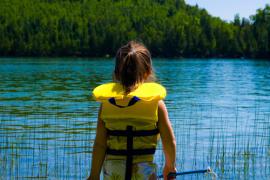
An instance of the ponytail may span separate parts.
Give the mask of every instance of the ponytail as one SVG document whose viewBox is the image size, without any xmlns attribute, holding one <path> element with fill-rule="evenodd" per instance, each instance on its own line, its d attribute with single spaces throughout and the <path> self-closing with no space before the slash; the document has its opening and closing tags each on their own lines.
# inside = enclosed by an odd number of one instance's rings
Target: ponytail
<svg viewBox="0 0 270 180">
<path fill-rule="evenodd" d="M 115 79 L 119 81 L 123 86 L 127 94 L 128 93 L 129 93 L 136 88 L 139 83 L 141 83 L 146 80 L 149 76 L 153 74 L 152 69 L 151 56 L 149 51 L 143 45 L 133 41 L 131 41 L 126 45 L 120 48 L 117 53 L 116 57 L 116 61 L 114 75 Z"/>
</svg>

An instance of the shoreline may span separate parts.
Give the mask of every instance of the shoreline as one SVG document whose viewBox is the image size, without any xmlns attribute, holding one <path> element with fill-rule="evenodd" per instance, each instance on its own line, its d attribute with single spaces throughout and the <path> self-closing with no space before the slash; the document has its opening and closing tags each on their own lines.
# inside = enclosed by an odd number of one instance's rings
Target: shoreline
<svg viewBox="0 0 270 180">
<path fill-rule="evenodd" d="M 207 60 L 212 59 L 229 59 L 246 60 L 250 60 L 248 59 L 257 60 L 270 60 L 270 57 L 246 57 L 222 56 L 217 56 L 201 57 L 197 56 L 189 57 L 183 57 L 181 56 L 177 57 L 173 56 L 169 57 L 165 56 L 152 56 L 152 59 L 168 59 L 172 60 L 191 59 L 203 59 Z M 18 59 L 22 58 L 27 59 L 57 59 L 61 58 L 68 59 L 89 59 L 102 59 L 102 60 L 106 59 L 110 60 L 116 58 L 113 56 L 96 56 L 98 57 L 92 56 L 0 56 L 0 59 L 11 58 Z"/>
</svg>

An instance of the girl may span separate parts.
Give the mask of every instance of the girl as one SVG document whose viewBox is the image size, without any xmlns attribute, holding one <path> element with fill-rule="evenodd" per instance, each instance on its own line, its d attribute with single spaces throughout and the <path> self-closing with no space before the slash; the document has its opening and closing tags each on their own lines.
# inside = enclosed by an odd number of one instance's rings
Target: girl
<svg viewBox="0 0 270 180">
<path fill-rule="evenodd" d="M 132 41 L 119 49 L 117 53 L 114 74 L 115 83 L 109 83 L 96 87 L 93 92 L 94 97 L 101 102 L 99 113 L 95 143 L 93 148 L 91 173 L 88 180 L 99 180 L 102 166 L 105 180 L 110 179 L 124 180 L 139 179 L 137 180 L 157 179 L 156 172 L 156 166 L 153 162 L 153 158 L 158 139 L 161 137 L 165 156 L 165 165 L 163 171 L 164 178 L 165 180 L 169 172 L 176 172 L 175 162 L 176 152 L 176 144 L 174 134 L 169 119 L 167 110 L 163 100 L 166 95 L 166 91 L 164 87 L 156 83 L 152 82 L 154 75 L 152 67 L 151 57 L 150 53 L 145 46 L 136 42 Z"/>
</svg>

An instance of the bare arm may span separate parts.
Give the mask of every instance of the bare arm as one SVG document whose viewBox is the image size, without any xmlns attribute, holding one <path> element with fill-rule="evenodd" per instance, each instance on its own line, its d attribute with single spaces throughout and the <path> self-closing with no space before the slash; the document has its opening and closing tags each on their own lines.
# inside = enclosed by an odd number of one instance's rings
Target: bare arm
<svg viewBox="0 0 270 180">
<path fill-rule="evenodd" d="M 102 105 L 99 110 L 98 120 L 97 127 L 96 136 L 94 144 L 92 156 L 91 171 L 90 177 L 88 177 L 88 180 L 99 180 L 100 178 L 100 174 L 101 170 L 104 160 L 106 152 L 107 144 L 107 134 L 106 129 L 104 123 L 100 118 L 101 111 Z"/>
<path fill-rule="evenodd" d="M 175 162 L 176 160 L 176 143 L 175 138 L 168 115 L 168 113 L 166 107 L 166 106 L 163 101 L 159 101 L 158 108 L 158 128 L 160 132 L 163 148 L 163 149 L 165 156 L 165 166 L 163 172 L 164 179 L 167 179 L 167 176 L 169 172 L 176 172 Z"/>
</svg>

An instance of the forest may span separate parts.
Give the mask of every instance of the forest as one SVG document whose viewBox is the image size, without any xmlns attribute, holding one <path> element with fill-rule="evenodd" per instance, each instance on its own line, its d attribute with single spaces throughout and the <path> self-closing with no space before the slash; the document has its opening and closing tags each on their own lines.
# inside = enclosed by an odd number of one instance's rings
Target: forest
<svg viewBox="0 0 270 180">
<path fill-rule="evenodd" d="M 211 57 L 226 58 L 270 58 L 270 6 L 268 5 L 262 9 L 258 9 L 256 13 L 248 18 L 241 18 L 236 14 L 234 21 L 230 22 L 223 21 L 220 18 L 211 16 L 207 11 L 196 6 L 187 5 L 184 0 L 0 0 L 0 56 L 68 56 L 91 57 L 113 57 L 120 46 L 131 40 L 137 40 L 143 42 L 150 50 L 153 57 L 192 57 L 207 58 Z"/>
</svg>

